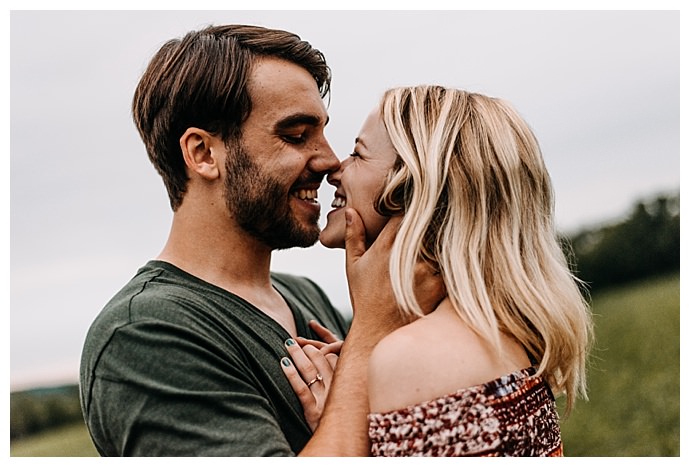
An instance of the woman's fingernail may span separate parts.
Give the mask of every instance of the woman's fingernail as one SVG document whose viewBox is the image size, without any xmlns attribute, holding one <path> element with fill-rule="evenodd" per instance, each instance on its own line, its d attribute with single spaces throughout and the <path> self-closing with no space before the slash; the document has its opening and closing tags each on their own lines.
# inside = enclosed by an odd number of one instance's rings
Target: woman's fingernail
<svg viewBox="0 0 690 467">
<path fill-rule="evenodd" d="M 285 343 L 286 346 L 290 346 L 295 345 L 295 341 L 291 338 L 290 338 L 286 340 Z"/>
<path fill-rule="evenodd" d="M 286 367 L 287 367 L 291 366 L 291 362 L 287 357 L 283 357 L 281 360 L 282 365 Z"/>
</svg>

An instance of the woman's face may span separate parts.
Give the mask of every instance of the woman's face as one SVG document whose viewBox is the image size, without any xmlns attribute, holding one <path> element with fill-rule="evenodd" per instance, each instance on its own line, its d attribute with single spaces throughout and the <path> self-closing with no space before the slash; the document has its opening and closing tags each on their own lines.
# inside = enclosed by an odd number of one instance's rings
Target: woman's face
<svg viewBox="0 0 690 467">
<path fill-rule="evenodd" d="M 331 205 L 334 209 L 327 214 L 327 224 L 320 234 L 320 240 L 323 245 L 330 248 L 345 248 L 345 225 L 344 206 L 354 208 L 363 220 L 366 232 L 367 242 L 372 243 L 386 224 L 387 219 L 376 212 L 374 205 L 382 189 L 386 176 L 395 163 L 396 157 L 395 151 L 383 124 L 377 107 L 368 115 L 356 140 L 353 153 L 343 161 L 339 170 L 328 176 L 328 182 L 336 188 L 335 198 Z"/>
</svg>

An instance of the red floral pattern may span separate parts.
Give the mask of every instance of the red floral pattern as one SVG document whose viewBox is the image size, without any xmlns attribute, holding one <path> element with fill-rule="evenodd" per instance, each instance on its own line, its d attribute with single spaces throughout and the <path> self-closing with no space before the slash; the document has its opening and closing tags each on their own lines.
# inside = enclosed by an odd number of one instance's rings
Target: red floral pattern
<svg viewBox="0 0 690 467">
<path fill-rule="evenodd" d="M 543 378 L 534 376 L 537 370 L 528 368 L 499 378 L 486 384 L 460 390 L 455 393 L 405 408 L 385 413 L 373 413 L 369 415 L 369 432 L 372 456 L 563 456 L 559 419 L 553 394 Z"/>
</svg>

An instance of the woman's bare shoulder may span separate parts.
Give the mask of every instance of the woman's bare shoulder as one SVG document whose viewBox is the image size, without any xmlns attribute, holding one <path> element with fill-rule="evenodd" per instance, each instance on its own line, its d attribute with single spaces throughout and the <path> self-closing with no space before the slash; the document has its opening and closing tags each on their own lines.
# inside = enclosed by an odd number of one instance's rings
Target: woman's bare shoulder
<svg viewBox="0 0 690 467">
<path fill-rule="evenodd" d="M 434 378 L 439 369 L 438 357 L 445 352 L 444 336 L 439 335 L 440 323 L 430 315 L 400 328 L 382 339 L 374 349 L 369 362 L 369 388 L 370 408 L 374 413 L 400 408 L 425 399 L 418 399 L 425 397 L 428 378 Z"/>
<path fill-rule="evenodd" d="M 458 390 L 490 381 L 498 377 L 529 365 L 525 351 L 515 342 L 505 339 L 503 343 L 505 352 L 502 356 L 483 338 L 470 328 L 458 315 L 454 308 L 448 303 L 443 303 L 430 314 L 393 332 L 380 341 L 371 355 L 369 370 L 369 389 L 370 409 L 374 412 L 383 412 L 398 409 L 453 393 Z"/>
</svg>

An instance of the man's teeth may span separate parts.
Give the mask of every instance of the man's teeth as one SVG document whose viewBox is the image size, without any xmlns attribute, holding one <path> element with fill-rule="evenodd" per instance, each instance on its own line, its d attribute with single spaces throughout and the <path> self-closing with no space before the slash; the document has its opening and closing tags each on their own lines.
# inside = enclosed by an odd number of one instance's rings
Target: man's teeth
<svg viewBox="0 0 690 467">
<path fill-rule="evenodd" d="M 302 200 L 313 200 L 317 198 L 318 196 L 317 197 L 318 190 L 310 190 L 300 189 L 295 192 L 296 197 L 297 197 Z"/>
<path fill-rule="evenodd" d="M 339 197 L 335 197 L 331 204 L 331 207 L 336 208 L 340 208 L 345 206 L 346 205 L 346 201 L 345 198 Z"/>
</svg>

